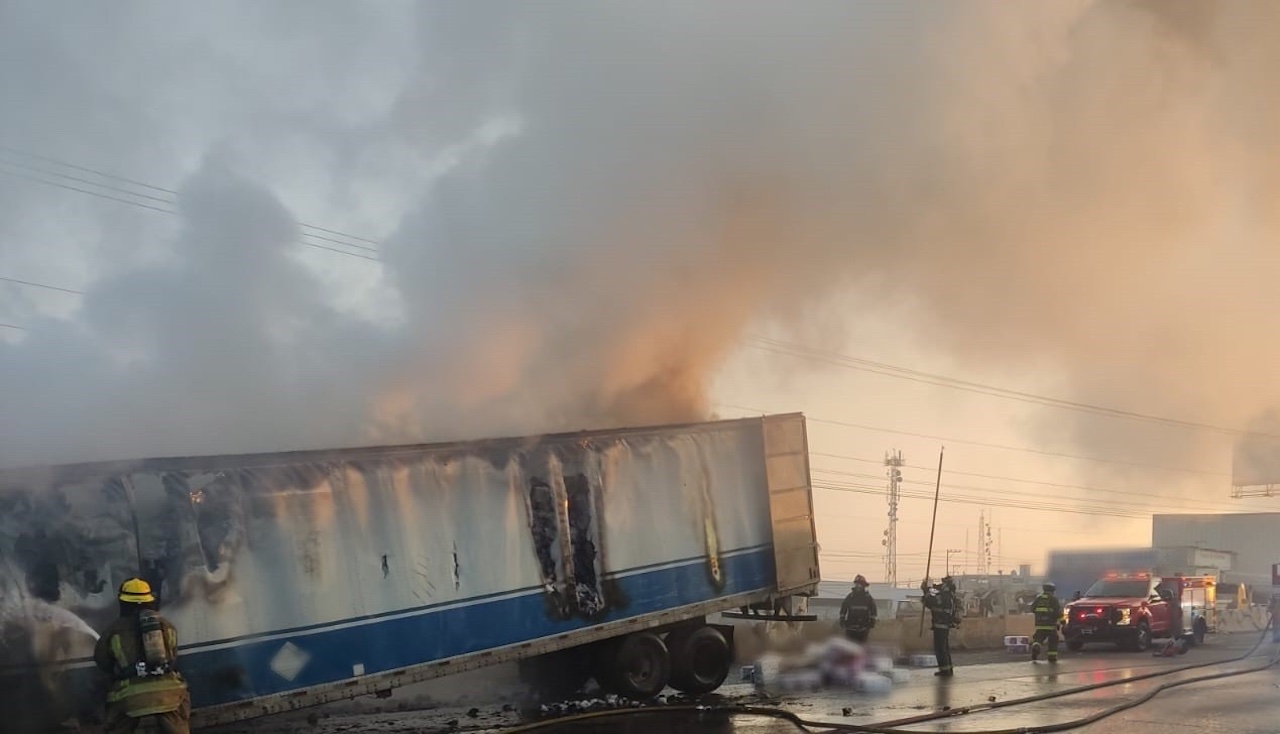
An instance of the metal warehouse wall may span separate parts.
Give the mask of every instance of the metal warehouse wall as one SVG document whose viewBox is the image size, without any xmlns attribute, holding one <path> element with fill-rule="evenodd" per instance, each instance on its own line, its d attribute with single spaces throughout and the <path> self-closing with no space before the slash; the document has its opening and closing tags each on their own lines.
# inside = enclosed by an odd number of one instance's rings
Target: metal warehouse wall
<svg viewBox="0 0 1280 734">
<path fill-rule="evenodd" d="M 1194 546 L 1231 551 L 1237 554 L 1232 573 L 1251 583 L 1269 584 L 1271 564 L 1280 561 L 1280 512 L 1271 513 L 1197 514 L 1161 514 L 1153 516 L 1152 545 L 1157 546 Z"/>
</svg>

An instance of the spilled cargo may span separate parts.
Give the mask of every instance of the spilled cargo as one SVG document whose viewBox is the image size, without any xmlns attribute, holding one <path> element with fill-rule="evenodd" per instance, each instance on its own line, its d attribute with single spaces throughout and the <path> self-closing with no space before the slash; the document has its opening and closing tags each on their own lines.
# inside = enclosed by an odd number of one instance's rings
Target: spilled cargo
<svg viewBox="0 0 1280 734">
<path fill-rule="evenodd" d="M 198 724 L 231 721 L 392 689 L 400 685 L 506 661 L 521 661 L 537 672 L 539 661 L 555 659 L 556 678 L 568 694 L 590 675 L 618 694 L 642 698 L 667 685 L 696 692 L 720 685 L 731 663 L 732 631 L 705 624 L 708 615 L 745 606 L 787 608 L 789 597 L 813 594 L 819 578 L 804 420 L 799 414 L 764 418 L 446 444 L 103 463 L 0 472 L 0 705 L 15 732 L 38 732 L 68 721 L 97 722 L 104 685 L 91 666 L 92 645 L 116 614 L 115 589 L 123 579 L 140 574 L 157 590 L 163 614 L 180 630 L 180 667 L 190 684 Z M 656 679 L 632 663 L 657 656 L 670 677 Z"/>
</svg>

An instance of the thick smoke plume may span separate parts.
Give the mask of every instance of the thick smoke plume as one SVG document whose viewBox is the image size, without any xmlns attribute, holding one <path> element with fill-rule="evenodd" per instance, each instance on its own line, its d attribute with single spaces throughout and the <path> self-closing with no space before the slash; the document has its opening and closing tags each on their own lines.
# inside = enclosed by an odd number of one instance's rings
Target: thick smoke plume
<svg viewBox="0 0 1280 734">
<path fill-rule="evenodd" d="M 765 320 L 794 324 L 832 292 L 853 288 L 867 309 L 894 289 L 920 303 L 918 327 L 964 359 L 1004 366 L 1061 360 L 1075 398 L 1238 425 L 1280 399 L 1273 286 L 1280 274 L 1276 207 L 1280 178 L 1278 6 L 1258 2 L 820 3 L 486 3 L 417 4 L 214 3 L 195 12 L 140 3 L 78 9 L 72 24 L 51 3 L 6 9 L 0 28 L 0 142 L 163 184 L 181 179 L 175 219 L 18 180 L 0 179 L 0 273 L 85 285 L 83 299 L 0 288 L 0 304 L 28 329 L 0 345 L 0 464 L 279 449 L 470 436 L 705 417 L 709 382 L 743 334 Z M 300 248 L 296 219 L 382 239 L 378 264 Z M 1079 431 L 1080 441 L 1125 441 L 1152 452 L 1120 423 L 1122 435 Z"/>
</svg>

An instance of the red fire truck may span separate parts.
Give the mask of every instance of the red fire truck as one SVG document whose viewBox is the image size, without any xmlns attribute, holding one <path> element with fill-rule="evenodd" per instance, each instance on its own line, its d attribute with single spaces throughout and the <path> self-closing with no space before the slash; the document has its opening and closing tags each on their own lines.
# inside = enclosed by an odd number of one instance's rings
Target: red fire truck
<svg viewBox="0 0 1280 734">
<path fill-rule="evenodd" d="M 1212 576 L 1159 576 L 1149 573 L 1112 573 L 1097 581 L 1081 598 L 1066 605 L 1064 635 L 1069 649 L 1079 651 L 1085 644 L 1108 642 L 1139 651 L 1146 651 L 1154 638 L 1186 638 L 1193 644 L 1202 644 L 1206 634 L 1216 630 L 1216 579 Z"/>
</svg>

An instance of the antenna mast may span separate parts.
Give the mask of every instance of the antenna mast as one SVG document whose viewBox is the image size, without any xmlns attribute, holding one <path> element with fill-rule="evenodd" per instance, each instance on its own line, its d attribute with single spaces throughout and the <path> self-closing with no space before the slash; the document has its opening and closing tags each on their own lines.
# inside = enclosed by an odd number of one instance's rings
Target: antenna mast
<svg viewBox="0 0 1280 734">
<path fill-rule="evenodd" d="M 897 528 L 902 476 L 901 467 L 905 464 L 901 451 L 886 452 L 884 463 L 888 480 L 888 526 L 884 533 L 882 544 L 885 548 L 885 579 L 892 586 L 897 586 Z"/>
</svg>

